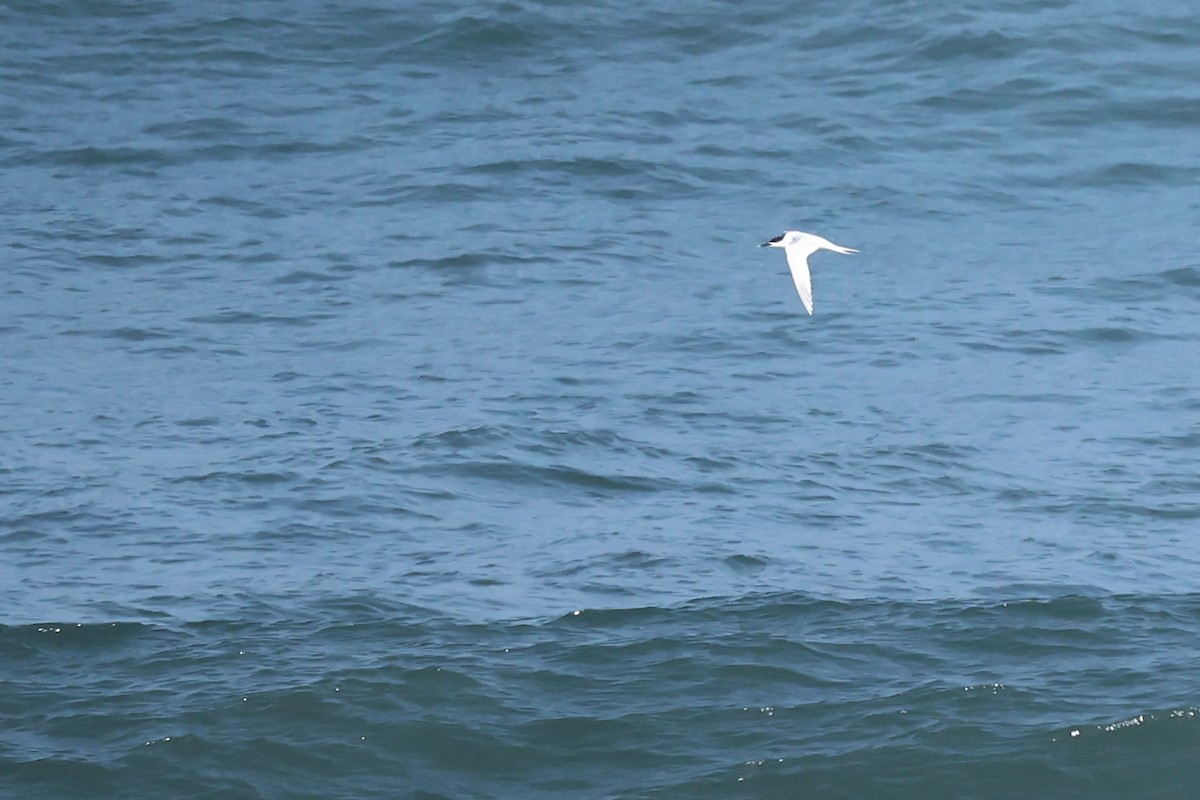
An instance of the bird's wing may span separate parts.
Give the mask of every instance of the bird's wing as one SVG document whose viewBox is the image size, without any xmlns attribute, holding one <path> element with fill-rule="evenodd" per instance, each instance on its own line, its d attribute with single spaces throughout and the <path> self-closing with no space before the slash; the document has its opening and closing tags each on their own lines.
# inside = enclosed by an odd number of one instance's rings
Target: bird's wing
<svg viewBox="0 0 1200 800">
<path fill-rule="evenodd" d="M 807 259 L 807 254 L 798 249 L 788 248 L 786 254 L 790 270 L 798 293 L 808 313 L 812 316 L 813 310 L 813 302 L 810 272 Z"/>
</svg>

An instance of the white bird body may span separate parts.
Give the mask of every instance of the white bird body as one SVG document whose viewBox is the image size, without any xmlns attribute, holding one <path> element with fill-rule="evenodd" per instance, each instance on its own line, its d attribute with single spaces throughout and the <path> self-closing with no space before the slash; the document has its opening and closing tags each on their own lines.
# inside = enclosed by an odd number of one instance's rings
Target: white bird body
<svg viewBox="0 0 1200 800">
<path fill-rule="evenodd" d="M 837 245 L 819 236 L 799 231 L 788 231 L 761 245 L 763 247 L 784 247 L 788 264 L 798 293 L 808 313 L 813 314 L 813 302 L 810 269 L 808 263 L 808 257 L 817 251 L 823 249 L 843 254 L 857 253 L 857 250 Z"/>
</svg>

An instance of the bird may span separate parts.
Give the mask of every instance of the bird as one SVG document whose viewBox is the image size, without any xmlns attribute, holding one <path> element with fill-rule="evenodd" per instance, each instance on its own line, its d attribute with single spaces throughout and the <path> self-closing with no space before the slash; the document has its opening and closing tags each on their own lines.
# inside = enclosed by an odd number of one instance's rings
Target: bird
<svg viewBox="0 0 1200 800">
<path fill-rule="evenodd" d="M 764 243 L 759 247 L 779 247 L 784 248 L 788 264 L 798 293 L 809 315 L 813 315 L 813 302 L 810 272 L 807 258 L 817 251 L 823 249 L 843 254 L 858 253 L 855 249 L 839 246 L 822 237 L 799 231 L 790 230 Z"/>
</svg>

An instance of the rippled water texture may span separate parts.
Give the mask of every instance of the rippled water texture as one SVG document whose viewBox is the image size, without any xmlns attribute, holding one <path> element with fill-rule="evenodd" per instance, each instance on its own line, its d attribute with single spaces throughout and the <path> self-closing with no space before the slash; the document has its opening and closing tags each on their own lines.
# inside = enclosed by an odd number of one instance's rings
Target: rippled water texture
<svg viewBox="0 0 1200 800">
<path fill-rule="evenodd" d="M 0 793 L 17 797 L 1184 797 L 1196 784 L 1200 410 L 1200 266 L 1193 235 L 1199 202 L 1200 22 L 1187 4 L 1031 3 L 588 4 L 190 4 L 128 1 L 0 5 L 0 231 Z M 815 316 L 804 314 L 781 253 L 755 246 L 789 228 L 813 231 L 861 252 L 812 256 Z"/>
</svg>

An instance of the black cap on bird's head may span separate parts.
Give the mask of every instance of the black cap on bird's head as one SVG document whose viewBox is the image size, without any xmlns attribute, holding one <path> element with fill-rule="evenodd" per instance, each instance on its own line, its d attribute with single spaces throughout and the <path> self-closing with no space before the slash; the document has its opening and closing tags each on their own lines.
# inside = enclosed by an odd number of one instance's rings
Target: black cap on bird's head
<svg viewBox="0 0 1200 800">
<path fill-rule="evenodd" d="M 785 234 L 781 234 L 775 237 L 764 243 L 759 246 L 761 247 L 768 247 L 774 245 L 778 245 L 784 238 Z"/>
</svg>

